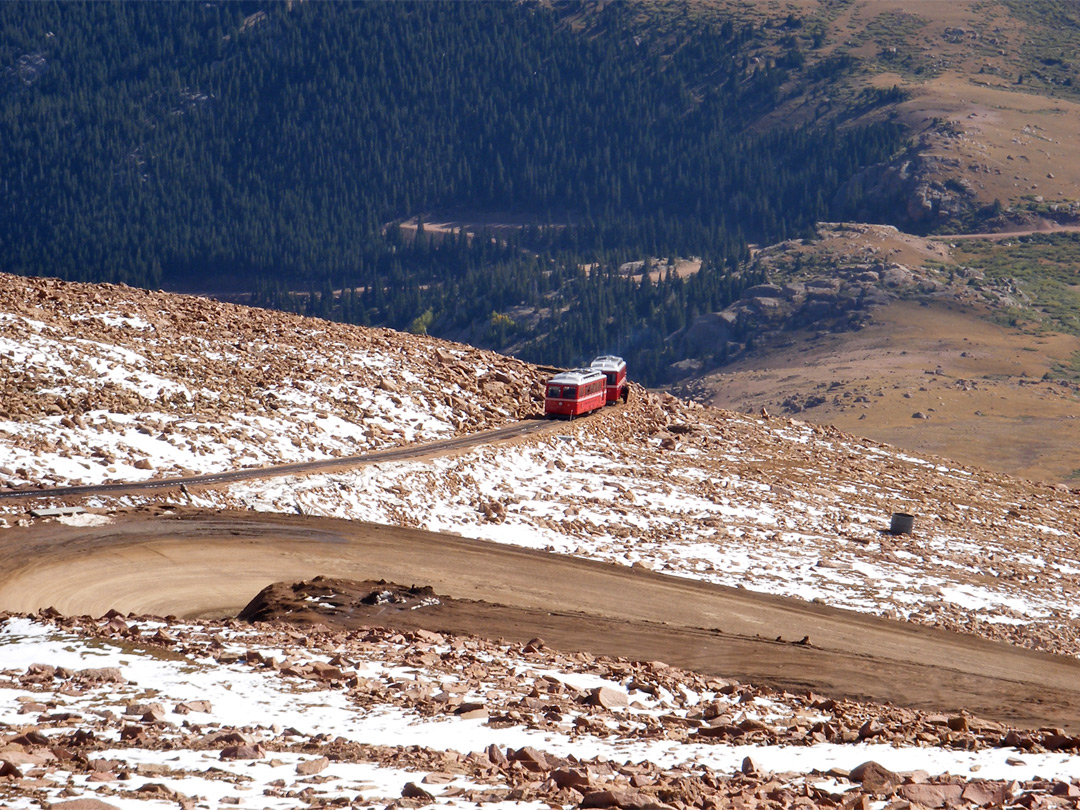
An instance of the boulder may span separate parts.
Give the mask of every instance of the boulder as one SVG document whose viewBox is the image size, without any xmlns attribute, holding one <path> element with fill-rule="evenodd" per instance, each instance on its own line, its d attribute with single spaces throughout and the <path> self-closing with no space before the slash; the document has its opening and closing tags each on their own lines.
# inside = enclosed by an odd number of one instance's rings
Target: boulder
<svg viewBox="0 0 1080 810">
<path fill-rule="evenodd" d="M 608 709 L 628 707 L 629 703 L 628 697 L 626 693 L 606 686 L 601 686 L 590 691 L 586 702 L 590 705 L 600 706 Z"/>
<path fill-rule="evenodd" d="M 412 782 L 407 782 L 403 787 L 401 793 L 402 797 L 421 801 L 424 803 L 429 803 L 434 801 L 434 795 Z"/>
<path fill-rule="evenodd" d="M 940 784 L 905 784 L 900 786 L 898 792 L 904 799 L 928 808 L 939 808 L 944 807 L 948 804 L 959 802 L 964 791 L 964 785 L 949 783 Z"/>
<path fill-rule="evenodd" d="M 872 792 L 882 792 L 890 790 L 903 782 L 902 778 L 896 773 L 873 761 L 868 761 L 851 770 L 849 777 L 851 781 L 860 782 L 865 790 Z"/>
<path fill-rule="evenodd" d="M 301 761 L 296 764 L 296 774 L 303 776 L 311 776 L 319 773 L 329 766 L 329 759 L 325 756 L 314 759 Z"/>
<path fill-rule="evenodd" d="M 259 743 L 249 744 L 228 746 L 221 751 L 220 759 L 224 760 L 235 759 L 260 759 L 266 757 L 266 751 Z"/>
</svg>

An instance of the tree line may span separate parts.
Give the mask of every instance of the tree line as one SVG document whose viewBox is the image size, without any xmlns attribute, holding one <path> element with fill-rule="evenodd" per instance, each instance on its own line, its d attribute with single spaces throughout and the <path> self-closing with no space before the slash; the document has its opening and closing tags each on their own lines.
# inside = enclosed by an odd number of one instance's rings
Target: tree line
<svg viewBox="0 0 1080 810">
<path fill-rule="evenodd" d="M 803 235 L 827 214 L 832 193 L 851 174 L 894 153 L 904 141 L 901 128 L 887 123 L 841 129 L 825 123 L 758 131 L 754 123 L 777 104 L 812 46 L 793 17 L 774 31 L 732 20 L 702 27 L 675 43 L 644 39 L 625 3 L 589 11 L 585 29 L 567 22 L 588 6 L 522 3 L 0 3 L 0 268 L 7 272 L 251 296 L 253 301 L 353 322 L 408 328 L 422 318 L 424 329 L 564 365 L 601 351 L 619 351 L 659 374 L 665 362 L 664 339 L 704 307 L 721 308 L 746 285 L 737 270 L 749 243 Z M 536 224 L 508 238 L 486 235 L 406 239 L 393 223 L 434 210 L 510 215 Z M 616 271 L 620 262 L 647 256 L 703 256 L 701 278 L 638 285 Z M 766 40 L 783 42 L 772 58 L 759 56 Z"/>
</svg>

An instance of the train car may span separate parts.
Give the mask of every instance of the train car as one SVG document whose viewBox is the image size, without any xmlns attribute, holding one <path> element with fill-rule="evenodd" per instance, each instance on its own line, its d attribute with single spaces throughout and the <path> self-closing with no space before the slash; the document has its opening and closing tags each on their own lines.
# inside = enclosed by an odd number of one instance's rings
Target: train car
<svg viewBox="0 0 1080 810">
<path fill-rule="evenodd" d="M 589 368 L 580 368 L 559 373 L 549 379 L 546 386 L 545 403 L 545 415 L 566 417 L 570 419 L 602 408 L 606 402 L 606 376 L 601 370 Z"/>
<path fill-rule="evenodd" d="M 589 366 L 604 373 L 606 378 L 606 403 L 611 404 L 617 402 L 621 397 L 625 403 L 629 392 L 625 361 L 620 357 L 609 355 L 596 357 Z"/>
</svg>

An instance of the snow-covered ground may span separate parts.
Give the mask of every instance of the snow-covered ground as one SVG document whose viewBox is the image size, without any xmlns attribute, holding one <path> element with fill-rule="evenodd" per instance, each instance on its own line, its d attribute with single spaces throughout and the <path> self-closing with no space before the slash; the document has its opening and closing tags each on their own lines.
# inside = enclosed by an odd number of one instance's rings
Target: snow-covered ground
<svg viewBox="0 0 1080 810">
<path fill-rule="evenodd" d="M 623 407 L 541 436 L 418 463 L 389 463 L 305 478 L 271 478 L 188 496 L 200 505 L 329 515 L 425 528 L 600 559 L 987 635 L 1049 650 L 1078 654 L 1077 617 L 1080 592 L 1080 501 L 1075 494 L 907 453 L 795 420 L 762 419 L 697 407 L 665 396 L 640 395 Z M 343 456 L 495 426 L 538 412 L 536 371 L 516 361 L 427 338 L 345 326 L 162 293 L 10 277 L 0 291 L 0 361 L 5 395 L 0 415 L 0 483 L 15 487 L 142 479 Z M 897 510 L 915 515 L 915 535 L 894 536 L 883 531 Z M 25 505 L 0 501 L 0 521 L 16 522 Z M 106 510 L 119 502 L 98 497 L 88 504 Z"/>
<path fill-rule="evenodd" d="M 993 726 L 951 736 L 945 721 L 886 708 L 769 694 L 642 666 L 531 653 L 469 639 L 343 634 L 160 623 L 107 617 L 99 622 L 12 618 L 0 627 L 0 759 L 21 773 L 14 782 L 0 775 L 0 803 L 22 809 L 93 795 L 116 807 L 216 806 L 295 807 L 334 803 L 475 806 L 534 808 L 578 804 L 587 790 L 645 791 L 651 802 L 679 800 L 675 784 L 720 785 L 743 806 L 801 798 L 832 807 L 864 789 L 844 775 L 867 759 L 908 774 L 911 801 L 934 806 L 917 788 L 931 775 L 1008 780 L 1076 780 L 1080 768 L 1069 754 L 1017 752 Z M 110 510 L 183 496 L 193 505 L 325 515 L 418 527 L 608 561 L 952 628 L 1072 655 L 1080 654 L 1080 502 L 1074 493 L 911 454 L 793 420 L 751 418 L 642 392 L 626 406 L 528 438 L 416 462 L 385 463 L 301 478 L 277 477 L 178 494 L 75 499 L 95 513 L 62 520 L 106 522 Z M 23 488 L 171 476 L 349 455 L 503 425 L 536 412 L 537 371 L 514 361 L 424 338 L 353 328 L 159 293 L 5 277 L 0 296 L 0 486 Z M 699 731 L 715 719 L 739 729 L 738 741 L 705 741 Z M 886 531 L 894 511 L 915 515 L 915 534 L 894 536 Z M 601 685 L 626 699 L 626 706 L 595 706 L 584 699 Z M 872 721 L 920 732 L 861 738 L 861 724 Z M 29 521 L 24 502 L 0 502 L 3 525 Z M 79 671 L 116 666 L 124 682 L 102 682 Z M 314 661 L 342 671 L 340 680 L 312 677 Z M 229 745 L 251 745 L 248 758 L 221 758 Z M 447 708 L 472 701 L 484 708 L 463 718 Z M 785 800 L 770 798 L 766 773 L 774 772 Z M 1021 789 L 1050 793 L 1054 783 L 1030 781 Z M 885 805 L 870 792 L 860 810 Z M 546 769 L 529 757 L 546 751 Z"/>
<path fill-rule="evenodd" d="M 118 808 L 174 807 L 184 799 L 198 806 L 307 807 L 322 800 L 341 799 L 369 806 L 394 801 L 419 786 L 437 806 L 540 808 L 556 793 L 554 771 L 584 774 L 580 794 L 631 786 L 619 766 L 646 763 L 632 787 L 645 790 L 679 777 L 732 780 L 751 768 L 761 781 L 782 773 L 785 791 L 811 790 L 837 800 L 861 786 L 846 774 L 870 760 L 918 785 L 939 780 L 1071 780 L 1080 776 L 1080 759 L 1064 754 L 1019 754 L 1013 748 L 943 742 L 903 747 L 858 738 L 847 744 L 698 742 L 684 732 L 710 715 L 757 732 L 820 723 L 858 725 L 866 715 L 889 725 L 887 710 L 867 703 L 817 707 L 790 693 L 761 694 L 669 669 L 659 681 L 642 665 L 634 672 L 604 659 L 577 662 L 564 656 L 430 634 L 409 638 L 389 632 L 357 638 L 223 626 L 106 619 L 63 628 L 42 620 L 12 618 L 0 623 L 0 758 L 20 771 L 19 782 L 0 780 L 0 800 L 11 810 L 24 810 L 72 797 L 96 797 Z M 538 725 L 522 698 L 539 690 L 548 695 L 544 723 Z M 529 751 L 530 770 L 509 768 L 501 756 Z M 479 717 L 453 713 L 453 701 L 481 707 Z M 83 758 L 63 755 L 78 739 L 87 750 Z M 680 727 L 681 735 L 648 732 L 664 724 Z M 19 736 L 31 719 L 38 738 Z M 588 698 L 604 689 L 606 706 Z M 303 669 L 322 664 L 322 679 Z M 907 724 L 926 723 L 927 717 L 911 714 Z M 121 626 L 125 642 L 106 637 Z M 146 641 L 132 642 L 132 628 Z"/>
<path fill-rule="evenodd" d="M 882 615 L 950 626 L 1076 654 L 1080 562 L 1074 503 L 1049 489 L 1016 492 L 1007 481 L 953 466 L 916 458 L 848 436 L 825 435 L 809 424 L 765 421 L 668 402 L 663 418 L 694 430 L 662 445 L 666 436 L 634 436 L 629 415 L 615 412 L 593 422 L 566 426 L 565 432 L 417 463 L 386 463 L 334 474 L 241 483 L 191 499 L 199 505 L 314 514 L 409 526 L 609 561 Z M 916 513 L 916 534 L 896 536 L 887 533 L 892 511 Z M 625 441 L 610 438 L 628 427 Z"/>
<path fill-rule="evenodd" d="M 418 441 L 426 441 L 513 421 L 533 406 L 530 397 L 539 379 L 524 364 L 487 352 L 387 330 L 364 330 L 184 296 L 3 276 L 0 301 L 0 486 L 61 486 L 147 479 L 350 455 Z M 506 397 L 511 374 L 516 381 L 515 399 Z"/>
</svg>

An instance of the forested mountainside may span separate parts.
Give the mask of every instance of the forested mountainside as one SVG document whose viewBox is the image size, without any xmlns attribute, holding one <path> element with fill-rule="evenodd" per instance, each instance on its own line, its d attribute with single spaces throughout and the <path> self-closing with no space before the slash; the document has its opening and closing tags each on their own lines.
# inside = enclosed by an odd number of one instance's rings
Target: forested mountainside
<svg viewBox="0 0 1080 810">
<path fill-rule="evenodd" d="M 883 120 L 856 125 L 832 119 L 785 127 L 754 126 L 791 91 L 850 67 L 843 59 L 807 60 L 805 54 L 821 44 L 821 31 L 793 15 L 751 23 L 716 17 L 650 38 L 625 4 L 594 7 L 521 3 L 34 3 L 0 3 L 0 271 L 249 296 L 249 301 L 338 319 L 457 336 L 533 359 L 569 365 L 600 351 L 622 351 L 646 381 L 667 363 L 663 338 L 705 311 L 720 309 L 756 278 L 735 272 L 751 241 L 771 241 L 807 232 L 827 211 L 837 188 L 856 171 L 894 155 L 904 145 L 901 127 Z M 529 224 L 506 236 L 405 237 L 394 223 L 433 211 L 470 212 Z M 702 270 L 691 277 L 619 273 L 619 264 L 645 256 L 699 256 Z M 863 111 L 884 99 L 869 91 L 861 100 Z"/>
</svg>

